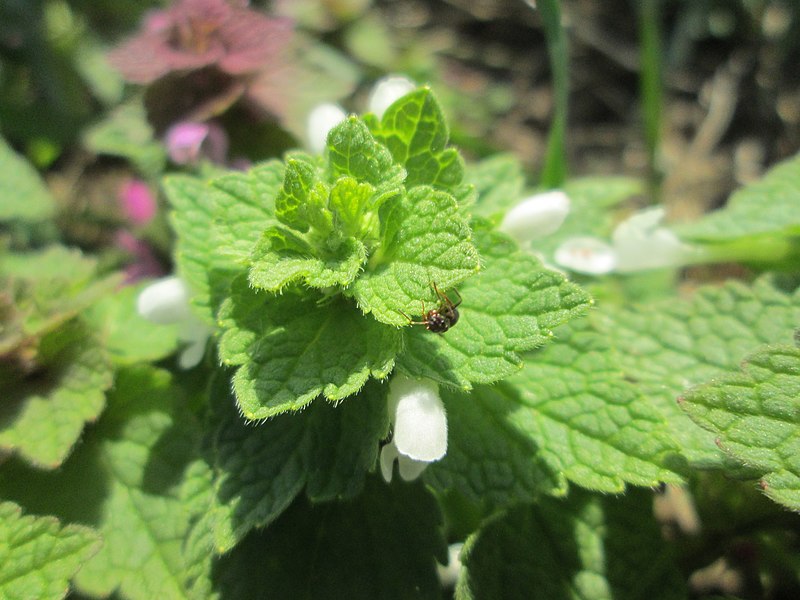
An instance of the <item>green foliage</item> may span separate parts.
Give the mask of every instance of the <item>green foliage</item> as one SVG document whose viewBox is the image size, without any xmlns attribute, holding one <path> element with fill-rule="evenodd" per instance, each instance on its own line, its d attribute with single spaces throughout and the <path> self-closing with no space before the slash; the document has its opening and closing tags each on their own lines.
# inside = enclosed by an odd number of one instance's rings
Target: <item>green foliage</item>
<svg viewBox="0 0 800 600">
<path fill-rule="evenodd" d="M 102 597 L 115 591 L 125 598 L 184 598 L 187 568 L 182 548 L 189 526 L 189 514 L 179 500 L 178 489 L 183 471 L 190 458 L 197 450 L 198 432 L 196 420 L 186 411 L 186 398 L 172 385 L 169 373 L 145 366 L 122 369 L 117 375 L 114 388 L 108 393 L 108 407 L 96 425 L 86 433 L 82 443 L 59 470 L 50 472 L 34 471 L 15 461 L 0 471 L 0 488 L 3 494 L 38 513 L 56 514 L 63 521 L 84 523 L 96 529 L 104 540 L 103 548 L 90 559 L 85 560 L 74 580 L 75 587 L 82 593 Z"/>
<path fill-rule="evenodd" d="M 283 415 L 270 420 L 255 428 L 243 421 L 236 410 L 225 381 L 221 376 L 212 389 L 216 425 L 207 442 L 209 463 L 194 467 L 196 484 L 191 488 L 196 496 L 204 498 L 198 505 L 199 519 L 192 542 L 221 554 L 230 550 L 253 528 L 266 526 L 281 514 L 304 488 L 309 499 L 319 502 L 352 498 L 361 491 L 366 473 L 372 469 L 377 456 L 378 442 L 385 437 L 388 429 L 384 386 L 373 382 L 337 408 L 319 401 L 298 415 Z"/>
<path fill-rule="evenodd" d="M 690 386 L 737 371 L 740 361 L 756 346 L 765 343 L 789 342 L 794 328 L 800 320 L 800 291 L 788 294 L 776 288 L 769 279 L 763 278 L 750 287 L 733 281 L 720 287 L 709 286 L 699 290 L 688 300 L 669 299 L 595 314 L 601 327 L 617 350 L 622 369 L 637 382 L 640 389 L 668 419 L 670 432 L 691 464 L 700 467 L 721 467 L 724 457 L 714 443 L 714 436 L 691 424 L 674 401 Z"/>
<path fill-rule="evenodd" d="M 387 147 L 395 161 L 405 167 L 407 174 L 405 184 L 407 188 L 426 184 L 458 194 L 458 187 L 461 183 L 464 169 L 463 160 L 455 149 L 446 147 L 450 135 L 440 107 L 430 89 L 424 88 L 407 95 L 387 109 L 379 123 L 373 118 L 368 123 L 375 137 Z"/>
<path fill-rule="evenodd" d="M 70 320 L 119 284 L 119 278 L 114 276 L 97 280 L 97 261 L 83 256 L 79 251 L 69 250 L 62 246 L 51 246 L 41 250 L 0 255 L 0 281 L 5 291 L 4 296 L 0 301 L 3 305 L 4 326 L 0 333 L 0 354 L 23 351 L 27 348 L 35 347 L 38 338 L 51 332 Z"/>
<path fill-rule="evenodd" d="M 36 598 L 61 599 L 67 595 L 70 580 L 85 562 L 95 554 L 101 545 L 101 541 L 95 532 L 88 528 L 74 525 L 63 526 L 53 517 L 23 516 L 21 508 L 10 502 L 1 502 L 0 507 L 0 596 L 9 600 Z"/>
<path fill-rule="evenodd" d="M 183 375 L 148 366 L 174 352 L 188 325 L 154 326 L 135 313 L 140 286 L 119 287 L 119 278 L 105 276 L 105 263 L 60 246 L 24 252 L 13 240 L 0 258 L 0 394 L 0 449 L 8 455 L 0 468 L 0 534 L 13 539 L 0 571 L 0 596 L 64 596 L 69 588 L 89 597 L 152 598 L 441 598 L 435 563 L 446 560 L 446 541 L 467 538 L 456 598 L 530 597 L 565 598 L 686 597 L 685 584 L 651 514 L 650 488 L 667 483 L 695 486 L 705 511 L 715 498 L 692 468 L 717 469 L 727 475 L 760 477 L 765 493 L 787 508 L 800 509 L 796 402 L 800 387 L 800 353 L 787 343 L 800 318 L 800 292 L 791 274 L 702 288 L 687 298 L 663 298 L 631 307 L 614 304 L 620 294 L 636 289 L 636 275 L 594 284 L 603 300 L 596 306 L 587 291 L 544 263 L 560 243 L 575 235 L 608 236 L 641 183 L 621 176 L 563 181 L 564 103 L 562 86 L 542 186 L 558 185 L 570 197 L 571 211 L 560 229 L 532 245 L 544 260 L 495 229 L 526 192 L 526 174 L 513 156 L 494 156 L 468 167 L 449 142 L 449 129 L 431 89 L 421 88 L 396 101 L 382 116 L 349 117 L 331 130 L 322 156 L 294 151 L 241 172 L 173 173 L 162 179 L 175 237 L 175 268 L 190 290 L 193 312 L 204 321 L 219 356 Z M 409 461 L 396 444 L 404 416 L 387 382 L 394 372 L 436 384 L 446 411 L 447 453 L 426 467 L 422 482 L 383 484 L 375 474 L 394 450 Z M 721 244 L 776 234 L 788 245 L 795 221 L 755 209 L 760 202 L 786 214 L 793 206 L 794 159 L 740 195 L 687 239 Z M 123 156 L 150 175 L 163 171 L 163 149 L 141 125 L 142 107 L 131 103 L 85 137 L 95 151 Z M 50 199 L 36 173 L 9 150 L 4 164 L 24 192 Z M 3 219 L 25 228 L 50 216 L 52 208 L 29 209 L 16 196 Z M 540 3 L 552 48 L 564 51 L 554 2 Z M 793 541 L 775 536 L 760 540 L 759 551 L 788 552 Z M 723 509 L 745 527 L 738 494 L 729 493 Z M 30 563 L 25 535 L 47 550 Z M 445 321 L 442 334 L 425 327 L 438 312 Z M 37 577 L 15 577 L 17 568 L 32 568 Z M 727 222 L 745 218 L 752 222 L 739 231 Z M 777 519 L 778 505 L 758 518 Z"/>
<path fill-rule="evenodd" d="M 276 159 L 254 166 L 246 174 L 230 173 L 211 180 L 211 203 L 213 207 L 213 239 L 216 253 L 241 267 L 248 264 L 251 251 L 263 232 L 274 220 L 275 200 L 282 186 L 284 177 L 284 164 Z M 194 248 L 201 253 L 202 248 Z"/>
<path fill-rule="evenodd" d="M 155 140 L 153 129 L 147 121 L 146 113 L 141 98 L 137 98 L 119 106 L 111 112 L 102 120 L 86 130 L 84 134 L 84 142 L 88 148 L 98 154 L 117 156 L 127 159 L 143 173 L 153 177 L 162 174 L 166 160 L 166 153 L 162 145 Z"/>
<path fill-rule="evenodd" d="M 561 275 L 545 268 L 535 257 L 519 250 L 510 239 L 499 233 L 478 232 L 475 237 L 484 265 L 479 275 L 468 280 L 458 290 L 465 302 L 459 308 L 461 315 L 457 326 L 443 336 L 432 336 L 421 328 L 410 332 L 406 337 L 407 349 L 400 359 L 399 366 L 410 374 L 419 377 L 426 377 L 467 390 L 475 383 L 491 383 L 513 374 L 522 367 L 521 353 L 542 345 L 551 338 L 553 328 L 583 313 L 590 304 L 589 296 L 578 286 L 569 282 Z"/>
<path fill-rule="evenodd" d="M 233 386 L 242 412 L 249 419 L 259 419 L 301 408 L 321 393 L 330 400 L 339 400 L 357 392 L 370 377 L 385 378 L 393 368 L 395 355 L 399 352 L 401 336 L 397 330 L 363 318 L 355 307 L 338 298 L 320 306 L 315 299 L 288 293 L 276 298 L 253 290 L 240 281 L 228 302 L 222 308 L 220 319 L 226 330 L 220 343 L 220 356 L 227 365 L 241 365 L 233 379 Z"/>
<path fill-rule="evenodd" d="M 356 499 L 332 505 L 315 506 L 303 501 L 296 502 L 263 535 L 252 534 L 219 563 L 221 596 L 231 600 L 255 598 L 268 589 L 271 599 L 311 600 L 322 597 L 364 599 L 441 598 L 441 590 L 436 575 L 434 557 L 444 561 L 445 549 L 440 529 L 441 516 L 434 498 L 421 485 L 395 484 L 390 486 L 374 480 L 368 480 L 364 493 Z"/>
<path fill-rule="evenodd" d="M 762 347 L 744 359 L 741 372 L 727 373 L 708 383 L 690 390 L 681 398 L 681 406 L 696 423 L 718 435 L 716 441 L 720 448 L 736 460 L 762 474 L 761 486 L 770 498 L 796 511 L 800 510 L 800 427 L 797 417 L 800 406 L 800 350 L 796 346 L 774 345 Z"/>
<path fill-rule="evenodd" d="M 51 218 L 55 211 L 55 204 L 49 192 L 37 173 L 29 163 L 17 155 L 2 137 L 0 137 L 0 199 L 0 221 L 20 220 L 36 222 Z"/>
<path fill-rule="evenodd" d="M 544 500 L 533 506 L 521 506 L 485 524 L 467 543 L 462 551 L 463 571 L 456 590 L 456 598 L 467 600 L 475 598 L 528 598 L 532 595 L 553 600 L 614 598 L 627 599 L 653 597 L 678 599 L 687 597 L 683 579 L 675 564 L 673 554 L 662 538 L 658 527 L 649 514 L 650 497 L 647 493 L 633 491 L 620 498 L 574 494 L 567 500 Z"/>
<path fill-rule="evenodd" d="M 649 405 L 620 369 L 619 360 L 604 337 L 580 323 L 573 328 L 559 327 L 554 343 L 528 357 L 521 371 L 495 386 L 478 386 L 469 395 L 453 392 L 445 394 L 451 443 L 445 458 L 431 467 L 428 473 L 429 480 L 440 490 L 455 489 L 474 501 L 503 506 L 534 498 L 541 494 L 565 494 L 568 480 L 584 488 L 621 493 L 627 484 L 653 486 L 662 481 L 681 481 L 669 466 L 670 456 L 679 450 L 669 433 L 665 419 L 655 407 Z"/>
<path fill-rule="evenodd" d="M 709 214 L 700 220 L 677 227 L 676 231 L 681 238 L 700 242 L 713 243 L 727 242 L 757 236 L 785 236 L 797 235 L 800 229 L 800 156 L 795 156 L 774 167 L 760 180 L 734 193 L 723 208 Z"/>
<path fill-rule="evenodd" d="M 178 329 L 177 325 L 157 325 L 146 320 L 136 311 L 136 298 L 143 289 L 143 285 L 129 285 L 103 297 L 85 310 L 84 317 L 94 332 L 101 346 L 105 348 L 112 363 L 121 366 L 130 365 L 141 362 L 155 362 L 173 353 L 176 349 Z"/>
<path fill-rule="evenodd" d="M 112 374 L 107 355 L 92 333 L 79 322 L 74 321 L 46 335 L 39 341 L 35 359 L 37 372 L 21 382 L 12 371 L 0 369 L 0 392 L 3 402 L 0 418 L 0 448 L 17 453 L 32 464 L 46 468 L 55 468 L 65 460 L 78 440 L 86 423 L 96 420 L 105 406 L 105 391 L 112 385 Z"/>
<path fill-rule="evenodd" d="M 518 202 L 522 199 L 525 179 L 521 163 L 515 156 L 507 154 L 497 154 L 474 164 L 467 165 L 464 178 L 475 187 L 476 197 L 475 205 L 468 208 L 476 216 L 489 218 L 496 222 L 500 221 L 503 215 Z"/>
<path fill-rule="evenodd" d="M 445 290 L 457 285 L 478 270 L 478 255 L 470 239 L 471 233 L 466 221 L 458 215 L 456 202 L 450 194 L 419 185 L 390 204 L 382 212 L 382 243 L 377 254 L 372 257 L 366 270 L 347 291 L 357 302 L 362 311 L 370 313 L 381 322 L 398 326 L 408 322 L 402 313 L 410 314 L 419 311 L 421 299 L 430 296 L 432 283 Z"/>
<path fill-rule="evenodd" d="M 447 128 L 431 90 L 421 89 L 395 102 L 379 124 L 373 117 L 346 119 L 329 133 L 327 160 L 297 152 L 290 154 L 278 188 L 279 168 L 274 162 L 244 174 L 229 174 L 207 185 L 187 177 L 169 179 L 165 184 L 175 210 L 179 265 L 199 294 L 198 304 L 216 307 L 221 328 L 220 357 L 225 364 L 238 367 L 232 382 L 240 409 L 247 418 L 259 419 L 302 408 L 320 394 L 333 401 L 355 394 L 370 377 L 385 378 L 398 360 L 405 371 L 467 389 L 474 383 L 489 383 L 509 375 L 521 366 L 520 353 L 545 343 L 553 327 L 579 314 L 588 304 L 588 295 L 519 250 L 511 241 L 480 234 L 482 257 L 478 255 L 470 226 L 458 204 L 471 186 L 462 183 L 461 158 L 447 146 Z M 439 308 L 433 285 L 448 294 L 458 286 L 464 299 L 463 323 L 444 336 L 433 336 L 421 328 L 405 332 L 409 315 L 418 315 L 426 299 L 430 309 Z M 203 300 L 211 276 L 228 287 L 221 302 Z M 241 275 L 231 284 L 231 276 L 247 267 L 247 283 Z M 208 230 L 219 244 L 208 245 Z M 300 291 L 299 284 L 320 292 Z M 476 278 L 481 259 L 484 269 Z"/>
</svg>

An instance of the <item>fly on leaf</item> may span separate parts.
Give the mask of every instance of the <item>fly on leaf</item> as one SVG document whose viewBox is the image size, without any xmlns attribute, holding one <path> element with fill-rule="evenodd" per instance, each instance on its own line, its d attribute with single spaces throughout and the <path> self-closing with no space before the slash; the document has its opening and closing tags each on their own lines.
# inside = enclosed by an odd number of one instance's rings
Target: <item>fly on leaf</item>
<svg viewBox="0 0 800 600">
<path fill-rule="evenodd" d="M 458 291 L 453 287 L 453 291 L 458 297 L 455 303 L 443 292 L 438 287 L 434 281 L 432 285 L 439 301 L 439 306 L 426 312 L 424 300 L 422 302 L 422 320 L 418 321 L 414 321 L 407 315 L 401 311 L 397 311 L 408 319 L 410 325 L 425 325 L 426 329 L 435 333 L 443 333 L 455 326 L 459 318 L 459 313 L 457 307 L 461 304 L 462 299 Z"/>
</svg>

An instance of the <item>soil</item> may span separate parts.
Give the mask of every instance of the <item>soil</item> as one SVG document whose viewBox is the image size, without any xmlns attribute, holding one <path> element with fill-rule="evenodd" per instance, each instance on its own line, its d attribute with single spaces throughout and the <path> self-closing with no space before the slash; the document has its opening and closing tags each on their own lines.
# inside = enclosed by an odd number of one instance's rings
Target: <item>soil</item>
<svg viewBox="0 0 800 600">
<path fill-rule="evenodd" d="M 800 35 L 800 7 L 788 1 L 728 2 L 689 2 L 665 1 L 660 3 L 664 93 L 661 147 L 656 167 L 662 199 L 673 219 L 686 220 L 722 204 L 733 190 L 759 177 L 767 167 L 797 152 L 800 144 Z M 513 151 L 535 173 L 541 168 L 553 104 L 545 40 L 538 13 L 522 0 L 483 0 L 413 1 L 383 0 L 376 6 L 399 39 L 424 41 L 436 50 L 444 66 L 443 79 L 467 98 L 489 97 L 492 87 L 503 86 L 512 91 L 512 99 L 486 123 L 472 123 L 470 134 L 491 147 Z M 567 27 L 570 52 L 570 97 L 568 143 L 570 175 L 611 174 L 648 175 L 648 155 L 643 133 L 639 86 L 640 58 L 636 2 L 621 0 L 566 0 L 562 2 L 563 21 Z"/>
</svg>

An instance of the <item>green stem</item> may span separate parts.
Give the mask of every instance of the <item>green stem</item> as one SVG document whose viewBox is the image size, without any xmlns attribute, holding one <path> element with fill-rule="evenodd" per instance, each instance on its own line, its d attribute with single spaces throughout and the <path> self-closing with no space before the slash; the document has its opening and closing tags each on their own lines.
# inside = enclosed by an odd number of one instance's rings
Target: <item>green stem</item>
<svg viewBox="0 0 800 600">
<path fill-rule="evenodd" d="M 544 166 L 541 176 L 541 185 L 547 189 L 562 186 L 566 178 L 566 146 L 565 142 L 568 108 L 569 83 L 568 76 L 568 52 L 566 35 L 561 23 L 561 12 L 558 0 L 538 0 L 537 5 L 544 28 L 553 80 L 554 96 L 554 114 L 549 136 Z"/>
<path fill-rule="evenodd" d="M 771 235 L 766 235 L 738 241 L 699 245 L 698 252 L 689 262 L 696 264 L 727 262 L 758 263 L 775 265 L 797 256 L 800 251 L 800 243 L 796 240 L 789 238 Z"/>
<path fill-rule="evenodd" d="M 660 25 L 660 11 L 659 0 L 642 0 L 639 4 L 639 29 L 641 42 L 640 59 L 640 91 L 643 115 L 644 134 L 648 157 L 649 181 L 654 201 L 658 203 L 659 187 L 661 176 L 659 161 L 659 154 L 662 125 L 663 97 L 662 62 L 662 47 Z"/>
</svg>

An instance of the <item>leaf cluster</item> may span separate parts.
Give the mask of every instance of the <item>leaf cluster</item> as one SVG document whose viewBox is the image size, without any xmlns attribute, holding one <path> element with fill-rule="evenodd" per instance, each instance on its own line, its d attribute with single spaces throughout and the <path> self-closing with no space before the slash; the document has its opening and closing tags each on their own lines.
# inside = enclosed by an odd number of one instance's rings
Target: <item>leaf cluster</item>
<svg viewBox="0 0 800 600">
<path fill-rule="evenodd" d="M 395 102 L 381 118 L 351 116 L 330 131 L 326 154 L 321 157 L 292 151 L 283 163 L 274 161 L 255 166 L 247 173 L 229 173 L 207 183 L 187 176 L 169 177 L 164 185 L 174 209 L 173 224 L 178 234 L 178 267 L 197 294 L 194 300 L 208 322 L 220 326 L 219 352 L 222 363 L 237 368 L 232 383 L 241 412 L 249 419 L 261 419 L 302 408 L 319 396 L 335 402 L 357 393 L 369 378 L 383 379 L 396 367 L 416 377 L 425 376 L 462 389 L 504 378 L 522 366 L 521 353 L 545 343 L 553 327 L 579 313 L 588 305 L 588 295 L 496 233 L 474 232 L 464 208 L 473 191 L 464 181 L 464 163 L 454 148 L 447 148 L 448 130 L 437 101 L 429 89 L 420 89 Z M 458 326 L 443 337 L 409 326 L 410 314 L 424 321 L 427 311 L 440 307 L 433 285 L 446 292 L 457 287 L 464 301 Z M 506 278 L 514 264 L 519 276 Z"/>
</svg>

